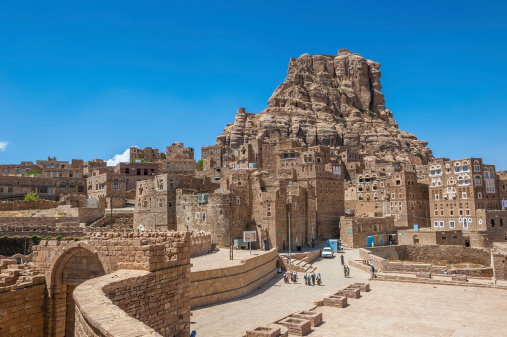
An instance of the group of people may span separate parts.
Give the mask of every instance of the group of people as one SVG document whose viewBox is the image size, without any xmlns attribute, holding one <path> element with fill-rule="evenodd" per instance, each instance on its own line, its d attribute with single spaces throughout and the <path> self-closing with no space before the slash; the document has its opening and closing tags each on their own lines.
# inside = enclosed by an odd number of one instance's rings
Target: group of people
<svg viewBox="0 0 507 337">
<path fill-rule="evenodd" d="M 305 273 L 304 278 L 306 286 L 307 285 L 315 285 L 315 281 L 317 281 L 317 284 L 320 286 L 322 283 L 322 278 L 319 272 L 316 276 L 314 272 L 311 274 Z"/>
<path fill-rule="evenodd" d="M 322 284 L 322 278 L 319 272 L 317 275 L 313 272 L 312 274 L 305 273 L 304 276 L 305 284 L 308 285 L 313 285 L 317 282 L 318 286 Z M 296 283 L 298 279 L 298 276 L 296 271 L 289 271 L 291 272 L 287 272 L 283 275 L 284 281 L 287 285 L 291 282 Z"/>
<path fill-rule="evenodd" d="M 298 278 L 297 272 L 296 271 L 292 271 L 284 274 L 284 282 L 288 284 L 291 280 L 294 283 L 296 283 Z"/>
</svg>

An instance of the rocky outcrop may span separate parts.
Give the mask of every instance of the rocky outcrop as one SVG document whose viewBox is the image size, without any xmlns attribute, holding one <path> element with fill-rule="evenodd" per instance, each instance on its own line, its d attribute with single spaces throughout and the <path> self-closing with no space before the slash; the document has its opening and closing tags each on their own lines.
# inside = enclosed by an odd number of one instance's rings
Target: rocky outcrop
<svg viewBox="0 0 507 337">
<path fill-rule="evenodd" d="M 400 130 L 390 110 L 386 108 L 380 80 L 380 64 L 364 58 L 345 49 L 341 49 L 337 56 L 304 54 L 298 58 L 291 58 L 287 76 L 284 82 L 280 84 L 268 101 L 268 107 L 258 114 L 246 113 L 244 107 L 238 110 L 234 123 L 227 125 L 222 135 L 217 137 L 217 144 L 236 148 L 254 139 L 277 138 L 289 139 L 300 138 L 307 146 L 322 145 L 336 147 L 345 146 L 367 155 L 374 155 L 379 158 L 419 164 L 433 158 L 432 151 L 427 147 L 427 142 L 418 140 L 414 135 Z"/>
</svg>

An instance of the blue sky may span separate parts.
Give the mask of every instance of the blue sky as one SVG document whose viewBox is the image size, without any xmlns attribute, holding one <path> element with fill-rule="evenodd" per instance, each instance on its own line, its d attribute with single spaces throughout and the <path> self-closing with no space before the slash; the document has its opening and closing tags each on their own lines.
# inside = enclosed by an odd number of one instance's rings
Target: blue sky
<svg viewBox="0 0 507 337">
<path fill-rule="evenodd" d="M 237 108 L 245 106 L 248 112 L 258 112 L 264 109 L 272 91 L 285 79 L 289 58 L 306 53 L 336 54 L 338 49 L 345 48 L 381 63 L 383 94 L 401 128 L 428 142 L 435 155 L 456 158 L 471 156 L 483 157 L 486 163 L 496 164 L 498 169 L 507 169 L 506 109 L 507 85 L 507 6 L 505 2 L 449 1 L 401 2 L 347 1 L 93 1 L 0 1 L 0 163 L 15 163 L 55 156 L 60 160 L 101 158 L 108 159 L 134 145 L 164 148 L 177 140 L 195 148 L 200 157 L 200 146 L 213 144 L 225 125 L 233 121 Z"/>
</svg>

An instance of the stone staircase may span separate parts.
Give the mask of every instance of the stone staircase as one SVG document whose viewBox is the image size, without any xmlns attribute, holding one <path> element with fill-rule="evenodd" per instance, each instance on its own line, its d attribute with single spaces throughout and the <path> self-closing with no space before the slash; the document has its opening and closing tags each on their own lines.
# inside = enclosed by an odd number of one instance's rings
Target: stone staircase
<svg viewBox="0 0 507 337">
<path fill-rule="evenodd" d="M 286 268 L 286 270 L 291 270 L 295 271 L 299 273 L 312 273 L 316 271 L 317 267 L 315 267 L 310 263 L 307 261 L 307 257 L 301 260 L 292 259 L 290 265 L 289 265 L 287 256 L 282 256 L 282 260 Z"/>
</svg>

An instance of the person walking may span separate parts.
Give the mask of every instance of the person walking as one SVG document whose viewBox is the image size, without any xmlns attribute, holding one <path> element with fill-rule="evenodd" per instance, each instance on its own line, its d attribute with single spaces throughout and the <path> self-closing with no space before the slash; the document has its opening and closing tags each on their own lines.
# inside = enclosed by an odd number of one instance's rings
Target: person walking
<svg viewBox="0 0 507 337">
<path fill-rule="evenodd" d="M 340 256 L 342 267 L 344 264 L 344 257 L 345 256 L 341 255 Z"/>
<path fill-rule="evenodd" d="M 321 274 L 319 272 L 317 275 L 317 284 L 320 286 L 322 282 Z"/>
<path fill-rule="evenodd" d="M 344 268 L 344 276 L 347 277 L 347 267 L 345 264 L 343 268 Z"/>
<path fill-rule="evenodd" d="M 304 280 L 306 285 L 307 285 L 308 277 L 307 273 L 305 273 L 304 276 Z"/>
<path fill-rule="evenodd" d="M 346 267 L 346 277 L 348 278 L 350 274 L 350 269 L 347 265 Z"/>
<path fill-rule="evenodd" d="M 371 268 L 371 275 L 370 279 L 371 281 L 374 277 L 375 279 L 375 269 L 372 263 Z"/>
<path fill-rule="evenodd" d="M 313 272 L 311 276 L 312 281 L 312 285 L 315 285 L 315 280 L 316 276 L 314 272 Z"/>
</svg>

